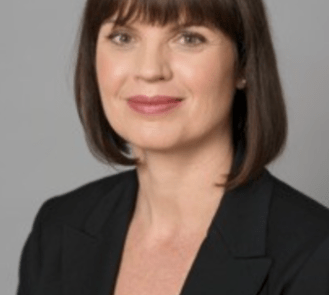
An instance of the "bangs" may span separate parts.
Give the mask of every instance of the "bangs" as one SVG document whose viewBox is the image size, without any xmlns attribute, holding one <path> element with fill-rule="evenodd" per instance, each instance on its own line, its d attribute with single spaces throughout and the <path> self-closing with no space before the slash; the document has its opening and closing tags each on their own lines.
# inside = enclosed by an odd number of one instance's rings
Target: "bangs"
<svg viewBox="0 0 329 295">
<path fill-rule="evenodd" d="M 241 29 L 241 21 L 237 12 L 237 8 L 235 4 L 235 0 L 104 0 L 99 2 L 98 11 L 94 11 L 98 18 L 100 24 L 109 19 L 114 19 L 114 24 L 120 26 L 124 25 L 128 22 L 140 21 L 141 23 L 162 26 L 169 24 L 190 25 L 200 25 L 218 28 L 234 39 L 236 39 L 237 34 Z M 99 18 L 100 14 L 103 17 Z"/>
</svg>

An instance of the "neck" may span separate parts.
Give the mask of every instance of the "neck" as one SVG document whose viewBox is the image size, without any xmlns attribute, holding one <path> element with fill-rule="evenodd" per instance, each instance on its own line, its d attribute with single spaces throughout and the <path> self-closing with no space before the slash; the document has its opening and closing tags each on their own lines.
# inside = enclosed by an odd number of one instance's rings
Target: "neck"
<svg viewBox="0 0 329 295">
<path fill-rule="evenodd" d="M 135 155 L 142 158 L 142 164 L 137 167 L 139 190 L 137 195 L 136 208 L 133 219 L 139 226 L 143 235 L 152 238 L 166 240 L 185 235 L 199 235 L 205 233 L 219 205 L 224 193 L 224 188 L 215 186 L 215 183 L 225 183 L 227 174 L 230 170 L 233 159 L 233 146 L 229 136 L 225 139 L 215 140 L 205 146 L 190 149 L 183 152 L 169 153 L 142 152 L 135 147 L 132 149 Z"/>
</svg>

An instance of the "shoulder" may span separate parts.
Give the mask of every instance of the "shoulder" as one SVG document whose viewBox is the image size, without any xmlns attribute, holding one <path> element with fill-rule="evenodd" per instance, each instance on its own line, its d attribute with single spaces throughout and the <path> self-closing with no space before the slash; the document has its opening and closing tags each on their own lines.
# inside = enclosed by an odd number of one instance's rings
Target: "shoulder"
<svg viewBox="0 0 329 295">
<path fill-rule="evenodd" d="M 276 177 L 269 173 L 273 187 L 269 212 L 267 243 L 267 254 L 273 258 L 272 278 L 271 276 L 272 284 L 276 286 L 284 282 L 280 280 L 284 277 L 286 282 L 286 287 L 293 283 L 298 276 L 303 276 L 312 272 L 312 268 L 316 266 L 320 276 L 329 275 L 329 208 Z M 310 277 L 309 284 L 317 282 Z"/>
<path fill-rule="evenodd" d="M 300 236 L 311 234 L 315 230 L 322 233 L 329 233 L 329 208 L 313 198 L 303 193 L 280 179 L 269 173 L 269 177 L 271 178 L 273 185 L 271 200 L 269 221 L 272 226 L 272 231 L 277 230 L 283 233 L 291 232 L 292 234 Z"/>
<path fill-rule="evenodd" d="M 69 191 L 60 195 L 54 196 L 44 201 L 41 205 L 35 218 L 34 225 L 41 223 L 45 224 L 54 223 L 64 223 L 76 227 L 80 227 L 99 203 L 114 190 L 116 186 L 129 177 L 132 170 L 121 172 L 108 176 L 91 181 Z M 115 200 L 114 196 L 106 199 L 110 202 Z"/>
</svg>

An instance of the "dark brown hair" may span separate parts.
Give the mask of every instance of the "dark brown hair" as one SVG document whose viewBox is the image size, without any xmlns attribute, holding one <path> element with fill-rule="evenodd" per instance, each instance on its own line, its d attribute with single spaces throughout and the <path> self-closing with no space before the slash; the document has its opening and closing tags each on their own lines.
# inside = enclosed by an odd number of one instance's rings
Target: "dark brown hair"
<svg viewBox="0 0 329 295">
<path fill-rule="evenodd" d="M 247 86 L 242 90 L 236 90 L 232 112 L 232 125 L 234 149 L 236 154 L 238 146 L 243 146 L 243 156 L 237 167 L 232 165 L 225 187 L 229 190 L 244 184 L 249 180 L 258 177 L 266 166 L 281 154 L 286 143 L 287 131 L 287 117 L 277 65 L 276 59 L 265 9 L 262 0 L 116 0 L 87 0 L 80 27 L 74 82 L 76 103 L 80 119 L 83 125 L 88 146 L 93 155 L 102 162 L 110 165 L 115 168 L 113 164 L 128 165 L 138 165 L 139 161 L 135 158 L 129 158 L 129 144 L 113 130 L 109 124 L 102 107 L 96 76 L 95 65 L 96 43 L 100 27 L 104 21 L 113 15 L 117 15 L 116 23 L 121 25 L 130 20 L 140 20 L 150 24 L 165 25 L 169 23 L 178 23 L 184 14 L 184 23 L 199 25 L 208 25 L 217 27 L 235 42 L 237 54 L 237 72 L 243 74 L 247 81 Z"/>
</svg>

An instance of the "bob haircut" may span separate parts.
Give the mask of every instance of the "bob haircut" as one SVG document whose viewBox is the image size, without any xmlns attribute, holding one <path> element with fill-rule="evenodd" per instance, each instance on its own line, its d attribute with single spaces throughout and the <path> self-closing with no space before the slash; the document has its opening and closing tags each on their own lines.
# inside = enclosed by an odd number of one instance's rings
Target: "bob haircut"
<svg viewBox="0 0 329 295">
<path fill-rule="evenodd" d="M 87 0 L 79 28 L 77 56 L 75 67 L 74 83 L 75 99 L 79 116 L 85 132 L 85 136 L 89 149 L 96 158 L 102 162 L 110 165 L 114 168 L 113 164 L 128 165 L 136 165 L 140 164 L 139 158 L 130 158 L 124 155 L 130 153 L 129 144 L 113 130 L 107 120 L 102 107 L 95 68 L 96 44 L 100 27 L 109 18 L 116 14 L 116 24 L 123 25 L 128 21 L 138 20 L 147 24 L 164 26 L 168 24 L 179 23 L 184 15 L 184 24 L 214 26 L 219 29 L 234 41 L 237 54 L 236 67 L 236 74 L 245 77 L 247 84 L 243 90 L 236 90 L 234 97 L 231 122 L 235 156 L 239 145 L 243 146 L 243 156 L 238 165 L 232 165 L 225 184 L 215 184 L 229 190 L 244 185 L 247 181 L 257 178 L 268 164 L 281 154 L 286 143 L 287 131 L 287 115 L 275 55 L 265 8 L 262 0 L 106 0 Z"/>
</svg>

